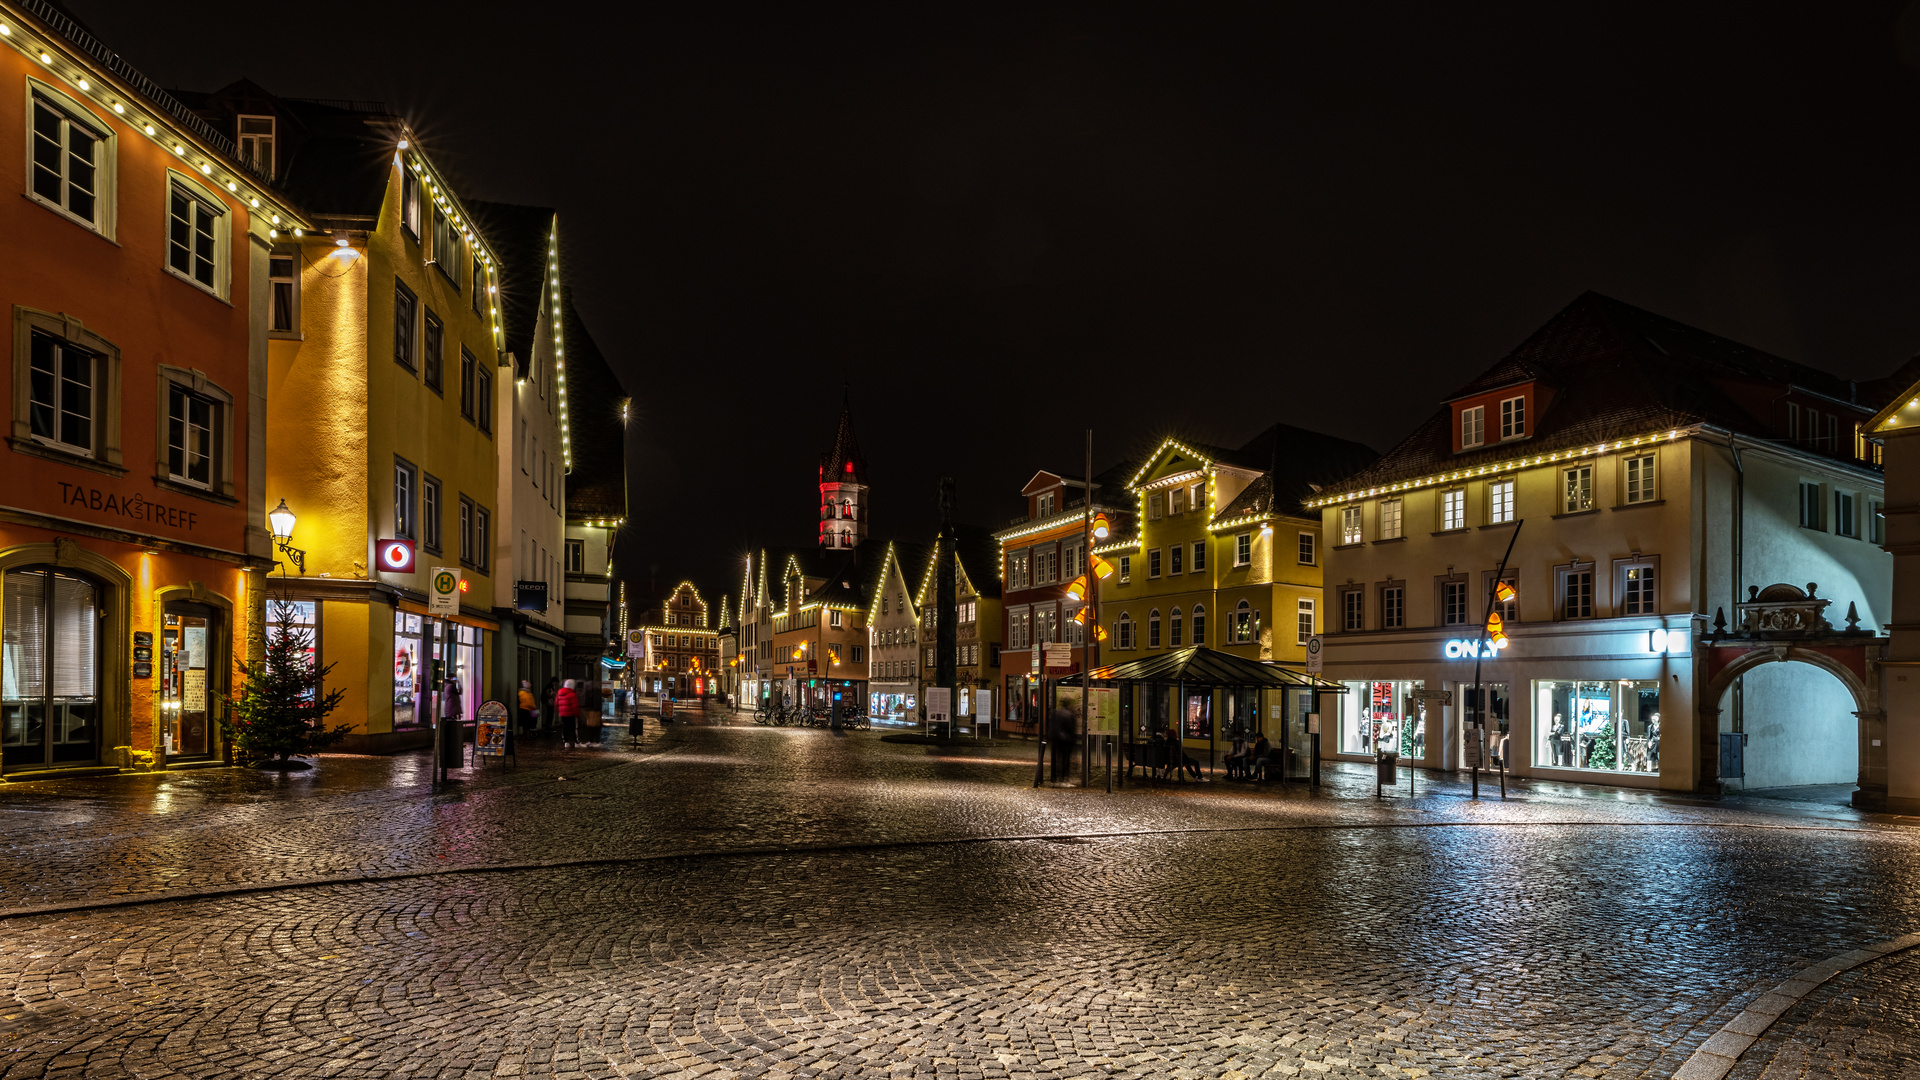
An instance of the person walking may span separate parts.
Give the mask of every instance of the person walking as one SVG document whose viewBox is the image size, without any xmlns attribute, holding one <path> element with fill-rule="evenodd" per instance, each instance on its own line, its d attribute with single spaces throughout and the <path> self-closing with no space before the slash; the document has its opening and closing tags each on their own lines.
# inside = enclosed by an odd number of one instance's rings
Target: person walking
<svg viewBox="0 0 1920 1080">
<path fill-rule="evenodd" d="M 576 684 L 574 680 L 567 680 L 556 693 L 555 704 L 559 717 L 563 747 L 572 747 L 580 740 L 579 721 L 580 702 L 574 688 Z"/>
<path fill-rule="evenodd" d="M 1052 745 L 1053 762 L 1051 778 L 1057 782 L 1066 781 L 1069 775 L 1073 743 L 1076 733 L 1076 719 L 1072 711 L 1064 704 L 1057 704 L 1050 715 L 1048 735 Z"/>
<path fill-rule="evenodd" d="M 543 720 L 549 722 L 552 727 L 558 727 L 558 715 L 556 709 L 556 700 L 560 684 L 559 677 L 551 677 L 544 686 L 540 698 L 543 709 Z"/>
<path fill-rule="evenodd" d="M 530 681 L 522 679 L 518 693 L 517 702 L 520 715 L 520 727 L 523 732 L 530 732 L 537 726 L 539 704 L 531 689 Z"/>
</svg>

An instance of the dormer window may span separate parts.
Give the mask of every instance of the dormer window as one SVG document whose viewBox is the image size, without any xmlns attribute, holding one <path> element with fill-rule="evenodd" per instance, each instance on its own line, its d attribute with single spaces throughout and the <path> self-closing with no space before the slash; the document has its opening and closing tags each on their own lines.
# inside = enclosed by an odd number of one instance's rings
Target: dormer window
<svg viewBox="0 0 1920 1080">
<path fill-rule="evenodd" d="M 243 115 L 238 117 L 238 143 L 241 160 L 269 178 L 275 174 L 275 135 L 276 119 L 271 116 L 249 116 Z"/>
<path fill-rule="evenodd" d="M 1524 436 L 1526 432 L 1526 403 L 1523 395 L 1505 399 L 1500 402 L 1500 439 L 1503 441 Z"/>
<path fill-rule="evenodd" d="M 1485 418 L 1485 406 L 1477 406 L 1460 410 L 1460 445 L 1462 449 L 1477 447 L 1484 444 Z"/>
</svg>

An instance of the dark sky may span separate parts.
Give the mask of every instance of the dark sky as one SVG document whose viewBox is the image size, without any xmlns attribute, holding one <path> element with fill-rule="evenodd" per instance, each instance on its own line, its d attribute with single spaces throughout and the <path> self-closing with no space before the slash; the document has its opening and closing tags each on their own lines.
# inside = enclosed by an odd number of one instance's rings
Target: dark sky
<svg viewBox="0 0 1920 1080">
<path fill-rule="evenodd" d="M 747 546 L 812 542 L 817 458 L 831 438 L 845 382 L 872 473 L 875 534 L 926 537 L 935 526 L 937 477 L 955 475 L 963 518 L 993 525 L 1020 511 L 1016 491 L 1035 468 L 1078 469 L 1084 428 L 1094 427 L 1098 468 L 1168 431 L 1231 444 L 1280 419 L 1388 448 L 1457 387 L 1587 288 L 1846 376 L 1876 377 L 1920 349 L 1920 19 L 1903 4 L 1821 4 L 1778 13 L 1733 4 L 1297 5 L 740 5 L 392 4 L 264 5 L 193 20 L 166 6 L 67 0 L 108 43 L 162 84 L 211 88 L 245 75 L 284 95 L 383 99 L 407 115 L 463 195 L 559 206 L 579 306 L 637 400 L 623 564 L 642 592 L 651 567 L 663 589 L 690 575 L 710 594 L 733 587 Z"/>
</svg>

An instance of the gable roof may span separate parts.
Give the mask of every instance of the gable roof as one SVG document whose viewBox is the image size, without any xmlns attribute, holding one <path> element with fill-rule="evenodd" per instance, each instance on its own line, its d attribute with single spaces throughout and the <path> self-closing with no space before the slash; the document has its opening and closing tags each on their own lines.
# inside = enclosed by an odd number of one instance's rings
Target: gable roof
<svg viewBox="0 0 1920 1080">
<path fill-rule="evenodd" d="M 552 208 L 470 200 L 467 204 L 471 214 L 493 244 L 501 263 L 496 276 L 499 290 L 497 297 L 506 351 L 513 354 L 516 378 L 527 376 L 531 360 L 535 327 L 548 277 L 549 244 L 558 228 L 556 211 Z"/>
<path fill-rule="evenodd" d="M 1527 451 L 1542 453 L 1652 435 L 1703 424 L 1729 431 L 1772 438 L 1776 424 L 1752 411 L 1750 403 L 1773 398 L 1763 388 L 1790 386 L 1869 413 L 1894 392 L 1887 379 L 1858 384 L 1590 291 L 1575 299 L 1505 357 L 1449 395 L 1435 414 L 1375 463 L 1328 487 L 1343 492 L 1501 461 L 1513 455 L 1516 443 L 1496 444 L 1455 454 L 1451 402 L 1532 379 L 1549 394 L 1537 397 Z"/>
</svg>

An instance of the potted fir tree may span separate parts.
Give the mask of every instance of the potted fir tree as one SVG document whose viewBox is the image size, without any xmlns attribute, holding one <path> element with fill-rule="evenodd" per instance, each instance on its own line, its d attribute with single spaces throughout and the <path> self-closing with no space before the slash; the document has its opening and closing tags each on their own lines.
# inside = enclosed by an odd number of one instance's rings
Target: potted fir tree
<svg viewBox="0 0 1920 1080">
<path fill-rule="evenodd" d="M 307 763 L 291 759 L 313 755 L 346 737 L 352 729 L 352 724 L 328 728 L 325 720 L 345 700 L 345 690 L 321 691 L 322 679 L 333 665 L 317 668 L 313 652 L 313 631 L 297 622 L 297 608 L 287 599 L 268 600 L 270 628 L 265 641 L 263 659 L 243 671 L 244 685 L 221 724 L 225 735 L 231 741 L 237 762 L 281 769 L 306 768 Z"/>
</svg>

